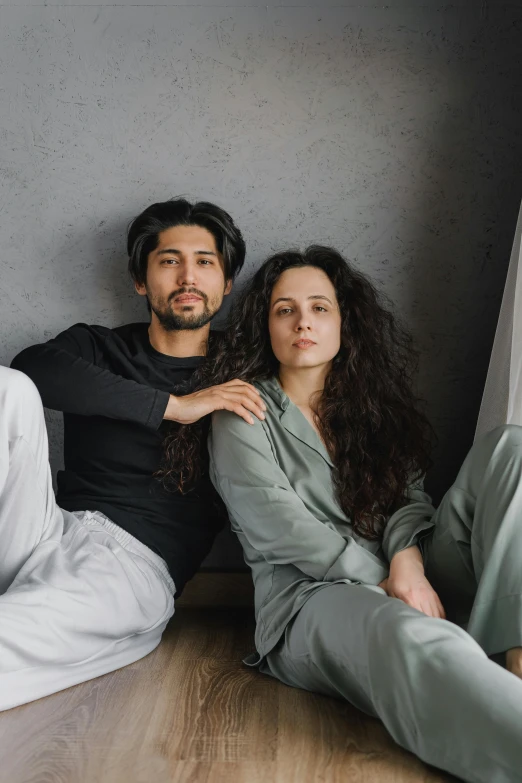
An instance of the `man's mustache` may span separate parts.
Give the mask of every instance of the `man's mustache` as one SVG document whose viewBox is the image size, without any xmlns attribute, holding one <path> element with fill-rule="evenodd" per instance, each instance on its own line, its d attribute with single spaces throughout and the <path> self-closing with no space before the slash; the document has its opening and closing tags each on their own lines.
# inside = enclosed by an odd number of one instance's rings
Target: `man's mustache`
<svg viewBox="0 0 522 783">
<path fill-rule="evenodd" d="M 208 299 L 207 295 L 203 292 L 197 289 L 193 288 L 183 288 L 175 291 L 169 295 L 168 301 L 170 301 L 177 297 L 181 295 L 191 294 L 199 296 L 206 304 Z"/>
</svg>

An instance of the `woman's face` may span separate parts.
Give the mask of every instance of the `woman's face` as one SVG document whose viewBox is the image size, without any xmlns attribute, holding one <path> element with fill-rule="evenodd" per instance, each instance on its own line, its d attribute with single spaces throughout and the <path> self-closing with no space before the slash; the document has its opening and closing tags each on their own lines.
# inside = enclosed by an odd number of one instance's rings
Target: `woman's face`
<svg viewBox="0 0 522 783">
<path fill-rule="evenodd" d="M 273 352 L 281 365 L 291 368 L 308 368 L 321 366 L 330 363 L 340 349 L 341 331 L 341 317 L 334 287 L 327 274 L 318 268 L 309 266 L 288 269 L 281 274 L 272 291 L 269 313 L 269 330 Z"/>
</svg>

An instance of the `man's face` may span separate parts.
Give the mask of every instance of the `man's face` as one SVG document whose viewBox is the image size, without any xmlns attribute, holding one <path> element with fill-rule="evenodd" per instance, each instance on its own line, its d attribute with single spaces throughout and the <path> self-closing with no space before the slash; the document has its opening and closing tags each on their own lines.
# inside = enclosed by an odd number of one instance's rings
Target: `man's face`
<svg viewBox="0 0 522 783">
<path fill-rule="evenodd" d="M 135 286 L 138 293 L 147 296 L 153 313 L 166 331 L 181 330 L 195 330 L 207 325 L 221 307 L 224 295 L 228 294 L 231 288 L 231 281 L 225 282 L 223 259 L 217 248 L 213 235 L 202 227 L 193 225 L 187 226 L 179 225 L 168 229 L 160 233 L 158 247 L 148 255 L 147 277 L 146 282 Z"/>
</svg>

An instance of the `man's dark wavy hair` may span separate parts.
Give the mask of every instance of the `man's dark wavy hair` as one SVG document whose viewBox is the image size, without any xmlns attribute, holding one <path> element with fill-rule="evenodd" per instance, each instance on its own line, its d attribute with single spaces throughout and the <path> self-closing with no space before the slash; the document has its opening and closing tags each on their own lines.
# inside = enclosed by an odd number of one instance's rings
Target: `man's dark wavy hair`
<svg viewBox="0 0 522 783">
<path fill-rule="evenodd" d="M 317 424 L 335 466 L 333 479 L 339 505 L 351 521 L 354 531 L 368 539 L 379 539 L 386 517 L 406 502 L 407 487 L 415 478 L 422 477 L 431 464 L 432 429 L 412 390 L 412 382 L 418 356 L 409 333 L 394 316 L 370 281 L 331 247 L 311 246 L 303 252 L 292 250 L 275 254 L 259 269 L 232 307 L 225 339 L 215 337 L 211 340 L 208 361 L 197 370 L 196 389 L 223 383 L 235 378 L 253 382 L 278 375 L 278 363 L 272 351 L 268 328 L 268 315 L 272 291 L 277 280 L 288 269 L 310 266 L 323 270 L 334 285 L 341 314 L 341 347 L 333 362 L 315 412 Z M 166 439 L 163 464 L 159 473 L 165 483 L 184 491 L 194 483 L 206 469 L 206 437 L 209 425 L 208 416 L 206 421 L 184 426 L 176 425 Z"/>
</svg>

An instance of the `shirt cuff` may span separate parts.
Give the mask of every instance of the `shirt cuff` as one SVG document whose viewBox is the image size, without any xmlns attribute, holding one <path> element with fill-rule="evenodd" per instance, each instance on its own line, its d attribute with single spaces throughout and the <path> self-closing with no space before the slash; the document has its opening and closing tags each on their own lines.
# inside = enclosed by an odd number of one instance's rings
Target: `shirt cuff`
<svg viewBox="0 0 522 783">
<path fill-rule="evenodd" d="M 385 530 L 383 541 L 383 550 L 390 563 L 395 554 L 401 551 L 417 544 L 426 532 L 433 528 L 435 523 L 430 520 L 425 520 L 416 524 L 414 528 L 404 525 L 405 526 L 396 525 L 389 530 Z"/>
<path fill-rule="evenodd" d="M 149 413 L 149 416 L 147 420 L 147 426 L 148 426 L 154 429 L 158 429 L 162 423 L 170 397 L 170 393 L 157 390 L 153 404 Z"/>
<path fill-rule="evenodd" d="M 325 575 L 323 581 L 332 582 L 341 579 L 348 579 L 354 582 L 377 585 L 389 575 L 389 569 L 383 561 L 351 539 Z"/>
</svg>

